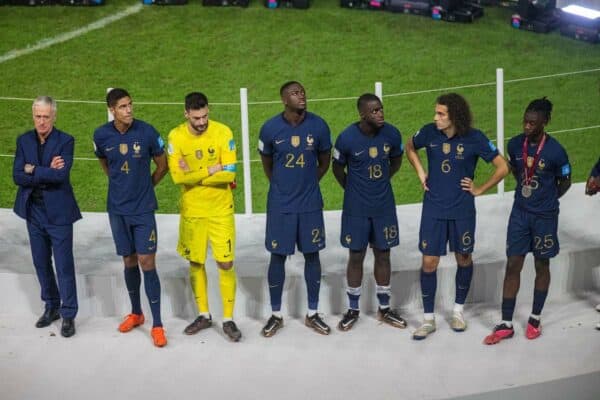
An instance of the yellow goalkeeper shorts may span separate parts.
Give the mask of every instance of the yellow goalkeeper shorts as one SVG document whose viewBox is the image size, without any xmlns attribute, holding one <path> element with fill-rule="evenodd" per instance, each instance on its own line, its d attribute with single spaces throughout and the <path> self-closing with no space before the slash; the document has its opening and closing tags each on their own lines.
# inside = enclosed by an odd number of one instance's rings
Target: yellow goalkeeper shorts
<svg viewBox="0 0 600 400">
<path fill-rule="evenodd" d="M 235 248 L 235 231 L 234 214 L 230 215 L 200 218 L 201 217 L 180 217 L 179 234 L 179 238 L 177 250 L 180 255 L 189 261 L 201 264 L 205 264 L 207 252 L 208 244 L 210 242 L 212 253 L 215 260 L 221 262 L 228 262 L 234 260 Z"/>
</svg>

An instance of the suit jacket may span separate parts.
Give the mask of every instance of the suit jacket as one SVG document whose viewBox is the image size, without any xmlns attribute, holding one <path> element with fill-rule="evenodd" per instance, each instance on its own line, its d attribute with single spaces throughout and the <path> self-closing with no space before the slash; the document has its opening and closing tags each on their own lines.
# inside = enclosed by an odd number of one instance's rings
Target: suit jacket
<svg viewBox="0 0 600 400">
<path fill-rule="evenodd" d="M 16 152 L 13 167 L 13 180 L 19 186 L 14 207 L 14 211 L 18 216 L 27 219 L 27 209 L 30 195 L 35 187 L 41 189 L 48 219 L 51 224 L 58 225 L 65 225 L 73 223 L 82 217 L 74 195 L 70 180 L 70 171 L 73 163 L 74 145 L 74 138 L 68 134 L 54 128 L 46 140 L 41 160 L 38 159 L 38 145 L 37 134 L 35 130 L 28 131 L 17 138 Z M 66 165 L 61 169 L 49 168 L 52 158 L 58 155 L 64 159 Z M 24 167 L 27 163 L 35 165 L 34 174 L 25 174 Z"/>
</svg>

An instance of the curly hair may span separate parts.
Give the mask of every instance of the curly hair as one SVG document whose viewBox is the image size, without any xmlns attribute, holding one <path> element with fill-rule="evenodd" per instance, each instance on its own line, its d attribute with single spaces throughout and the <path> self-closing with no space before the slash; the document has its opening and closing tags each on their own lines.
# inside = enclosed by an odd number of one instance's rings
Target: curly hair
<svg viewBox="0 0 600 400">
<path fill-rule="evenodd" d="M 525 111 L 526 112 L 537 112 L 544 116 L 546 123 L 550 122 L 553 105 L 545 96 L 543 98 L 537 99 L 530 102 Z"/>
<path fill-rule="evenodd" d="M 472 128 L 472 116 L 469 105 L 463 97 L 456 93 L 450 93 L 439 96 L 436 101 L 437 104 L 446 106 L 448 110 L 449 118 L 454 126 L 457 135 L 461 136 L 467 133 Z"/>
</svg>

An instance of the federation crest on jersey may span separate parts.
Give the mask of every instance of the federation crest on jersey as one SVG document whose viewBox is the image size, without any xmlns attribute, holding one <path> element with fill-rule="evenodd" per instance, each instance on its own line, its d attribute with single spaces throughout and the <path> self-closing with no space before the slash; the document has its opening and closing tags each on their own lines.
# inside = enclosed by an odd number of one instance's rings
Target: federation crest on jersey
<svg viewBox="0 0 600 400">
<path fill-rule="evenodd" d="M 195 155 L 198 160 L 201 160 L 203 156 L 203 151 L 200 149 L 199 149 L 195 151 Z"/>
<path fill-rule="evenodd" d="M 215 149 L 213 147 L 209 147 L 208 150 L 208 155 L 209 159 L 214 159 L 216 157 L 215 153 Z"/>
<path fill-rule="evenodd" d="M 134 152 L 134 157 L 140 157 L 141 146 L 140 146 L 139 142 L 135 141 L 132 147 Z"/>
<path fill-rule="evenodd" d="M 376 158 L 378 155 L 378 151 L 377 147 L 374 146 L 369 148 L 369 156 L 372 158 Z"/>
<path fill-rule="evenodd" d="M 128 152 L 128 144 L 126 143 L 121 143 L 119 146 L 119 150 L 122 155 L 126 155 Z"/>
<path fill-rule="evenodd" d="M 451 151 L 451 147 L 450 143 L 443 143 L 442 150 L 443 153 L 445 154 L 449 154 Z"/>
<path fill-rule="evenodd" d="M 308 149 L 310 149 L 312 148 L 314 143 L 314 139 L 312 135 L 313 134 L 308 134 L 306 138 L 307 146 Z"/>
<path fill-rule="evenodd" d="M 300 144 L 300 136 L 295 135 L 291 137 L 291 143 L 293 147 L 298 147 Z"/>
<path fill-rule="evenodd" d="M 456 148 L 456 153 L 457 151 L 456 158 L 459 159 L 463 159 L 464 147 L 462 143 L 460 144 L 458 144 Z"/>
<path fill-rule="evenodd" d="M 540 159 L 539 163 L 538 164 L 539 169 L 542 170 L 545 168 L 545 163 L 543 159 Z"/>
</svg>

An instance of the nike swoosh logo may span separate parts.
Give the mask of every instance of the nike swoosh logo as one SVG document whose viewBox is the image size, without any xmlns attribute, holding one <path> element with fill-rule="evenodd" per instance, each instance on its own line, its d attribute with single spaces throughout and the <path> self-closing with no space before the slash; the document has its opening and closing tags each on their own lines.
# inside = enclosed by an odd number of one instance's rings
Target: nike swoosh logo
<svg viewBox="0 0 600 400">
<path fill-rule="evenodd" d="M 152 300 L 151 302 L 152 304 L 156 304 L 160 301 L 158 300 Z"/>
<path fill-rule="evenodd" d="M 113 147 L 109 147 L 104 150 L 107 152 L 112 151 L 114 149 L 114 145 Z"/>
<path fill-rule="evenodd" d="M 286 141 L 287 140 L 277 140 L 276 139 L 275 144 L 280 144 Z"/>
<path fill-rule="evenodd" d="M 355 154 L 353 155 L 357 156 L 361 155 L 363 152 L 364 154 L 364 150 L 360 152 L 355 152 Z"/>
<path fill-rule="evenodd" d="M 518 160 L 522 160 L 524 158 L 521 157 L 517 157 L 514 159 Z"/>
<path fill-rule="evenodd" d="M 439 146 L 436 144 L 430 144 L 430 146 L 431 148 Z"/>
</svg>

